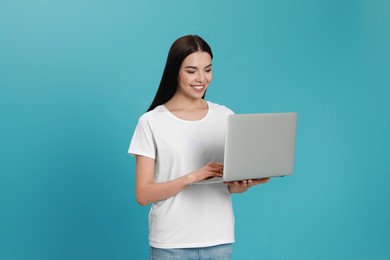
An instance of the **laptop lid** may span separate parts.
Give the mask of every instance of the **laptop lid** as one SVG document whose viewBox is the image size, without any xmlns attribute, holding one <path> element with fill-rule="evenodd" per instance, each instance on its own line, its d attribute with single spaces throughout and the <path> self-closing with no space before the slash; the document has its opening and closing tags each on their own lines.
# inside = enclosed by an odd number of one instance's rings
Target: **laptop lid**
<svg viewBox="0 0 390 260">
<path fill-rule="evenodd" d="M 296 141 L 296 129 L 297 113 L 292 112 L 290 113 L 247 114 L 232 114 L 228 118 L 225 146 L 223 181 L 229 181 L 249 179 L 256 179 L 289 175 L 293 173 L 295 145 Z"/>
</svg>

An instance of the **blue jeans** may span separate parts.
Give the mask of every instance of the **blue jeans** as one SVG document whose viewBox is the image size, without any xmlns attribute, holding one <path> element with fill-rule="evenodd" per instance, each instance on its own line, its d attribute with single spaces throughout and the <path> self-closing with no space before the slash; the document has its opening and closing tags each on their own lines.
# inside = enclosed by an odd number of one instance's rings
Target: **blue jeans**
<svg viewBox="0 0 390 260">
<path fill-rule="evenodd" d="M 168 249 L 163 249 L 151 247 L 150 250 L 150 260 L 232 260 L 232 244 L 224 244 L 215 246 L 198 248 L 190 248 Z"/>
</svg>

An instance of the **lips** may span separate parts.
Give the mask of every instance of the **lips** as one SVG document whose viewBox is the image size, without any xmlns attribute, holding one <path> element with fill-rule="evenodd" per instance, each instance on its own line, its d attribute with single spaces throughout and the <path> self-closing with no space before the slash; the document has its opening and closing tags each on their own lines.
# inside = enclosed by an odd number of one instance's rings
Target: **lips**
<svg viewBox="0 0 390 260">
<path fill-rule="evenodd" d="M 192 85 L 193 88 L 197 90 L 203 90 L 205 87 L 205 85 Z"/>
</svg>

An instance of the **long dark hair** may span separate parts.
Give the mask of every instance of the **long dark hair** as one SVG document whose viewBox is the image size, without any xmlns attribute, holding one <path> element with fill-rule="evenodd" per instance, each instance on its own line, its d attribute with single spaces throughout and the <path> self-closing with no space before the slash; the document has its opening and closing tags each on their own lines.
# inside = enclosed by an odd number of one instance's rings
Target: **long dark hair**
<svg viewBox="0 0 390 260">
<path fill-rule="evenodd" d="M 195 52 L 199 51 L 206 52 L 213 58 L 212 52 L 210 46 L 200 37 L 196 35 L 186 35 L 176 40 L 172 45 L 169 51 L 166 63 L 159 87 L 153 100 L 153 101 L 147 111 L 153 110 L 156 107 L 165 103 L 172 98 L 175 93 L 177 86 L 177 80 L 180 67 L 184 59 L 189 55 Z"/>
</svg>

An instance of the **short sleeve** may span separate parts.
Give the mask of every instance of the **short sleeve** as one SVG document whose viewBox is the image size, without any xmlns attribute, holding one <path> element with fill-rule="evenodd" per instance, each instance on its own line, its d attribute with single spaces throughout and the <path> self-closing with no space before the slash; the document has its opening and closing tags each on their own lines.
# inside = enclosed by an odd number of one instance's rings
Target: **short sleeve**
<svg viewBox="0 0 390 260">
<path fill-rule="evenodd" d="M 156 147 L 152 131 L 149 123 L 145 117 L 141 117 L 139 120 L 132 138 L 128 152 L 128 154 L 133 155 L 140 155 L 148 157 L 154 159 L 156 158 Z"/>
</svg>

